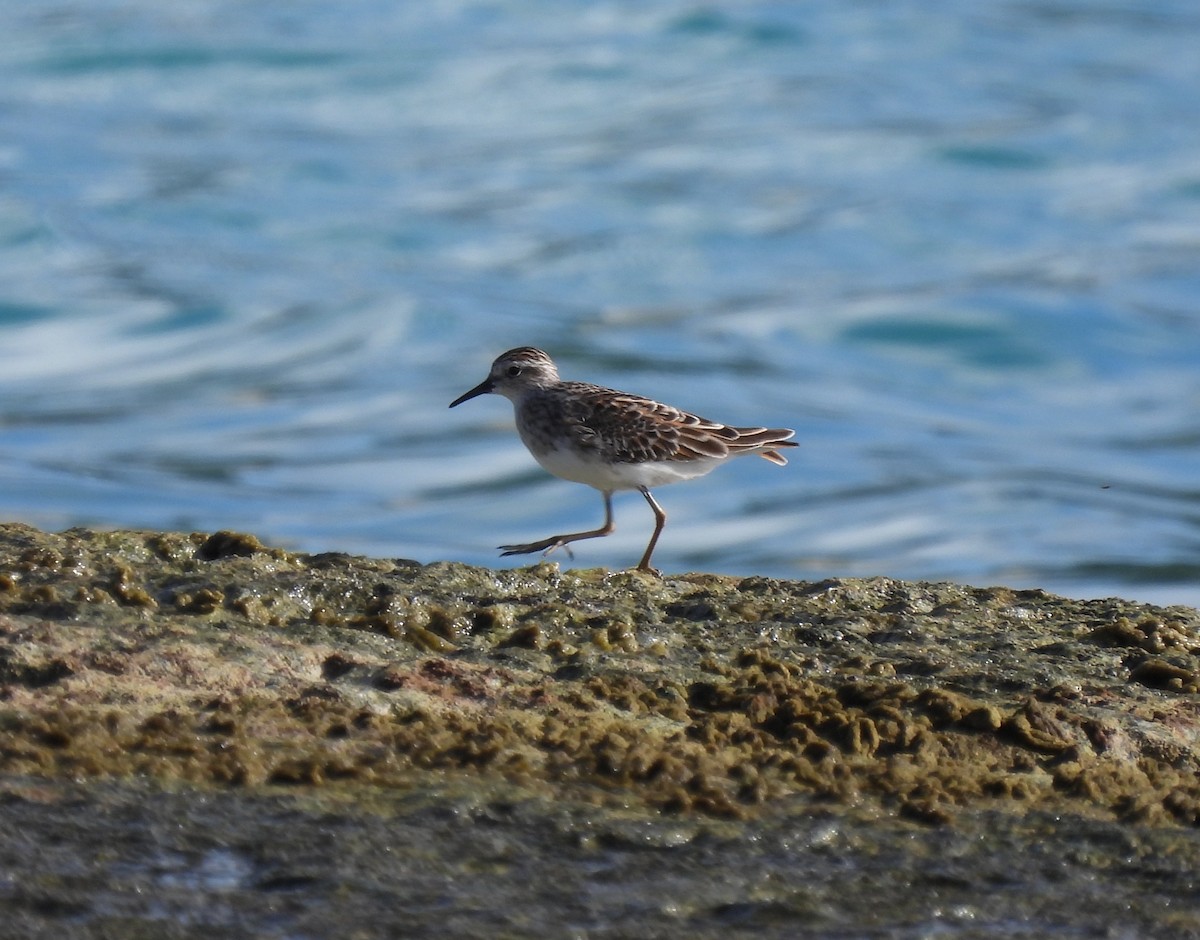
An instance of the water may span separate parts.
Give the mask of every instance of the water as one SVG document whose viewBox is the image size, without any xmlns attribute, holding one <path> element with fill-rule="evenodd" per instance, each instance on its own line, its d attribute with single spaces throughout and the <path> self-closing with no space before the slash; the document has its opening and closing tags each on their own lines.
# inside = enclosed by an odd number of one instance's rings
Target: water
<svg viewBox="0 0 1200 940">
<path fill-rule="evenodd" d="M 1200 16 L 1193 2 L 968 2 L 355 4 L 0 0 L 0 515 L 52 528 L 76 525 L 249 530 L 287 547 L 499 564 L 492 547 L 599 524 L 600 496 L 542 474 L 514 438 L 508 403 L 489 397 L 446 411 L 504 348 L 529 343 L 548 348 L 568 375 L 644 393 L 725 421 L 795 426 L 801 445 L 786 470 L 749 459 L 657 495 L 671 518 L 655 558 L 660 567 L 810 578 L 877 573 L 1194 604 L 1200 602 Z M 638 495 L 617 496 L 617 535 L 578 546 L 577 564 L 625 566 L 638 559 L 652 521 Z"/>
</svg>

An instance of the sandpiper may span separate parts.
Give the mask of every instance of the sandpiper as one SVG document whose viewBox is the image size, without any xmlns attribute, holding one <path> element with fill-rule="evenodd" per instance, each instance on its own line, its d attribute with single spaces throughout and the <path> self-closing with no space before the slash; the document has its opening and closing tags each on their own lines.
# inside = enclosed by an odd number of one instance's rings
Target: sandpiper
<svg viewBox="0 0 1200 940">
<path fill-rule="evenodd" d="M 500 546 L 503 556 L 554 550 L 580 540 L 605 536 L 613 533 L 612 493 L 635 488 L 644 496 L 656 518 L 655 530 L 636 569 L 653 572 L 649 562 L 667 516 L 652 496 L 649 488 L 702 476 L 732 457 L 754 453 L 782 466 L 787 463 L 778 448 L 798 446 L 788 440 L 796 433 L 791 429 L 727 426 L 646 398 L 588 383 L 561 380 L 550 355 L 534 347 L 518 347 L 496 358 L 485 380 L 450 403 L 451 408 L 483 394 L 498 393 L 514 403 L 517 429 L 524 444 L 541 466 L 560 478 L 589 485 L 602 492 L 605 506 L 605 523 L 596 530 L 556 535 L 533 543 Z"/>
</svg>

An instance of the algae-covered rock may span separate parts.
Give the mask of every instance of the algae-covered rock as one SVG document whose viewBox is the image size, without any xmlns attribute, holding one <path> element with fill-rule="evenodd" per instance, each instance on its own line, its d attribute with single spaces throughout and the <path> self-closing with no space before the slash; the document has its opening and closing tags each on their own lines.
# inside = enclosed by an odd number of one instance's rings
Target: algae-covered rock
<svg viewBox="0 0 1200 940">
<path fill-rule="evenodd" d="M 656 810 L 742 816 L 802 805 L 880 807 L 929 821 L 949 820 L 960 807 L 1066 807 L 1128 819 L 1193 825 L 1200 819 L 1197 678 L 1200 673 L 1200 614 L 1189 608 L 1160 609 L 1116 600 L 1074 601 L 1041 592 L 869 579 L 838 579 L 812 583 L 694 574 L 658 578 L 638 572 L 562 571 L 553 563 L 502 572 L 456 564 L 299 554 L 266 547 L 251 535 L 75 531 L 53 534 L 10 524 L 0 528 L 0 772 L 72 778 L 138 775 L 203 784 L 410 787 L 444 774 L 466 774 L 537 794 Z"/>
</svg>

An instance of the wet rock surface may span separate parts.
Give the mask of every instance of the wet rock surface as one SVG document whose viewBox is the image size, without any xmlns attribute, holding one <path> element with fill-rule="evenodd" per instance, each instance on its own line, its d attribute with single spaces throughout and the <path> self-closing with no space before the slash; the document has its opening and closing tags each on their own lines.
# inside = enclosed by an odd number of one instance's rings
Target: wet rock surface
<svg viewBox="0 0 1200 940">
<path fill-rule="evenodd" d="M 255 799 L 298 800 L 306 807 L 278 812 L 311 822 L 334 805 L 388 804 L 380 818 L 411 820 L 411 801 L 460 807 L 554 807 L 591 832 L 641 825 L 654 841 L 682 828 L 741 843 L 737 834 L 828 824 L 890 840 L 905 826 L 943 830 L 1030 831 L 1031 819 L 1075 819 L 1078 827 L 1172 831 L 1176 856 L 1194 859 L 1200 808 L 1200 615 L 1191 607 L 1160 609 L 1118 600 L 1074 601 L 1038 592 L 861 578 L 808 583 L 695 574 L 659 578 L 634 572 L 562 571 L 554 563 L 508 571 L 277 550 L 248 535 L 69 531 L 57 535 L 9 524 L 0 528 L 0 771 L 9 783 L 6 813 L 36 818 L 29 790 L 54 794 L 47 803 L 71 806 L 82 780 L 115 805 L 146 785 L 177 800 L 220 801 L 230 825 Z"/>
<path fill-rule="evenodd" d="M 387 800 L 312 799 L 309 791 L 239 788 L 202 792 L 105 781 L 83 785 L 11 780 L 0 791 L 1 937 L 227 938 L 664 937 L 712 938 L 1125 937 L 1188 938 L 1200 935 L 1200 907 L 1194 888 L 1200 845 L 1178 828 L 1150 828 L 1039 813 L 965 812 L 950 826 L 858 817 L 842 811 L 812 810 L 737 822 L 702 816 L 583 811 L 560 802 L 469 793 L 470 787 L 408 792 Z"/>
<path fill-rule="evenodd" d="M 407 785 L 416 771 L 470 772 L 559 797 L 737 817 L 768 811 L 774 801 L 799 795 L 825 805 L 875 804 L 924 818 L 948 818 L 962 806 L 1074 807 L 1132 820 L 1193 825 L 1200 817 L 1197 745 L 1200 635 L 1196 610 L 1156 609 L 1115 600 L 1074 601 L 1039 593 L 874 579 L 805 583 L 696 574 L 658 578 L 633 572 L 563 571 L 550 564 L 512 571 L 268 550 L 251 536 L 75 531 L 54 535 L 12 525 L 0 530 L 0 765 L 8 773 L 80 778 L 136 774 L 166 781 L 244 785 L 269 783 Z"/>
</svg>

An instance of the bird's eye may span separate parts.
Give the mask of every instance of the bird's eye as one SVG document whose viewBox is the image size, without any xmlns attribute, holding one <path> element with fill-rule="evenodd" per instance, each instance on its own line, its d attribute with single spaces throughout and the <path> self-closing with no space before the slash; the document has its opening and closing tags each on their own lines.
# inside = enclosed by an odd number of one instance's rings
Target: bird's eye
<svg viewBox="0 0 1200 940">
<path fill-rule="evenodd" d="M 510 365 L 507 370 L 507 375 L 511 377 L 515 377 L 521 374 L 522 370 L 520 366 L 514 365 Z"/>
</svg>

